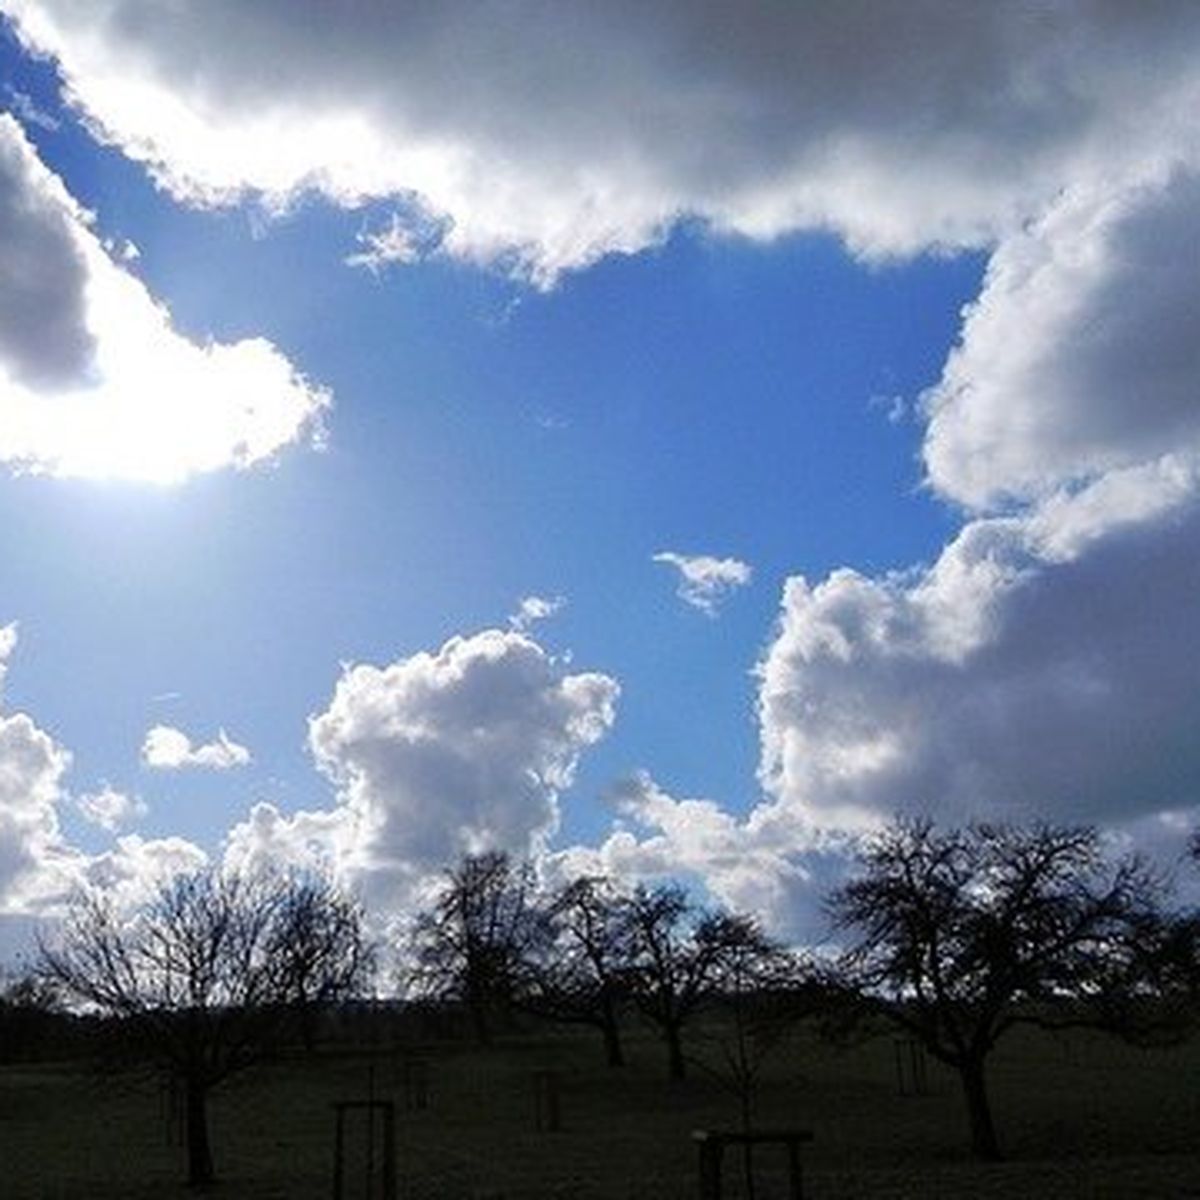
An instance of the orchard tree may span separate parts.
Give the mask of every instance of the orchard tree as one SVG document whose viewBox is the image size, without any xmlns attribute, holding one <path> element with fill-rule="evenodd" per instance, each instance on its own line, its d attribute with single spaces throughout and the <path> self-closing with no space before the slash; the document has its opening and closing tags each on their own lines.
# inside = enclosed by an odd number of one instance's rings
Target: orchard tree
<svg viewBox="0 0 1200 1200">
<path fill-rule="evenodd" d="M 1054 1026 L 1105 1022 L 1110 998 L 1137 986 L 1137 931 L 1161 927 L 1157 887 L 1140 861 L 1130 856 L 1112 864 L 1105 856 L 1097 830 L 1039 824 L 1028 828 L 982 824 L 942 831 L 927 820 L 901 819 L 867 843 L 860 854 L 858 875 L 830 896 L 828 910 L 850 943 L 840 963 L 841 977 L 917 1039 L 933 1057 L 959 1072 L 967 1107 L 973 1149 L 980 1158 L 997 1158 L 1000 1152 L 986 1084 L 986 1066 L 992 1050 L 1006 1032 L 1022 1021 Z"/>
<path fill-rule="evenodd" d="M 532 962 L 550 935 L 547 920 L 537 901 L 535 873 L 527 862 L 515 862 L 501 850 L 465 856 L 458 865 L 446 872 L 432 907 L 417 915 L 410 947 L 409 991 L 420 997 L 461 1002 L 468 1009 L 477 1041 L 482 1045 L 490 1042 L 492 1010 L 514 1004 L 528 988 Z"/>
<path fill-rule="evenodd" d="M 752 962 L 764 962 L 776 952 L 751 918 L 722 911 L 707 911 L 696 906 L 678 884 L 666 884 L 653 888 L 637 887 L 623 907 L 628 951 L 627 979 L 631 996 L 642 1015 L 658 1029 L 667 1047 L 669 1076 L 676 1081 L 685 1078 L 686 1070 L 682 1039 L 684 1026 L 731 981 L 733 969 L 748 971 Z"/>
<path fill-rule="evenodd" d="M 536 1011 L 555 1020 L 591 1025 L 600 1031 L 604 1041 L 606 1061 L 611 1068 L 625 1064 L 620 1035 L 620 1009 L 627 996 L 630 931 L 625 911 L 628 900 L 604 877 L 583 877 L 568 882 L 550 896 L 545 906 L 549 934 L 542 943 L 540 955 L 535 959 L 526 1002 Z"/>
<path fill-rule="evenodd" d="M 230 1075 L 256 1062 L 287 1028 L 298 1007 L 340 1001 L 363 993 L 372 972 L 372 956 L 363 936 L 360 911 L 327 880 L 314 876 L 251 875 L 211 869 L 163 882 L 149 901 L 132 913 L 120 910 L 105 892 L 81 892 L 72 903 L 57 938 L 41 947 L 42 973 L 74 1003 L 121 1021 L 147 1052 L 179 1082 L 184 1095 L 188 1183 L 197 1186 L 211 1183 L 215 1176 L 208 1127 L 208 1101 L 211 1091 Z"/>
</svg>

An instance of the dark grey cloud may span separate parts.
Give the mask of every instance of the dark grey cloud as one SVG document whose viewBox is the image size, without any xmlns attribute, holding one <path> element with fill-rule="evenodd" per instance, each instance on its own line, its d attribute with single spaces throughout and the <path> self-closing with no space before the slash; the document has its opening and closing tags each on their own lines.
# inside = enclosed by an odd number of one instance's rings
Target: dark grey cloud
<svg viewBox="0 0 1200 1200">
<path fill-rule="evenodd" d="M 1189 117 L 1197 94 L 1200 10 L 1188 2 L 1121 5 L 1092 0 L 1043 4 L 968 5 L 949 0 L 799 4 L 513 2 L 487 5 L 329 4 L 322 0 L 219 0 L 166 6 L 146 0 L 4 0 L 30 42 L 58 57 L 74 98 L 107 137 L 147 163 L 179 193 L 220 200 L 247 188 L 279 193 L 314 185 L 342 198 L 413 194 L 450 224 L 444 247 L 471 257 L 519 259 L 542 279 L 610 251 L 643 247 L 683 213 L 756 236 L 828 226 L 870 253 L 908 252 L 927 245 L 986 244 L 1036 211 L 1069 181 L 1099 177 L 1195 145 Z"/>
<path fill-rule="evenodd" d="M 0 367 L 19 382 L 36 389 L 77 385 L 86 380 L 96 346 L 87 322 L 86 287 L 90 271 L 75 231 L 81 216 L 58 182 L 36 159 L 15 119 L 0 113 Z"/>
</svg>

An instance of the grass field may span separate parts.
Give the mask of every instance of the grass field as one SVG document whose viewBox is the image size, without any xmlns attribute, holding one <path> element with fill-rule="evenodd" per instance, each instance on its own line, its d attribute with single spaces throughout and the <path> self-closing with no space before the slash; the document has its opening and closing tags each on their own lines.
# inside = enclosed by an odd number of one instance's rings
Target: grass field
<svg viewBox="0 0 1200 1200">
<path fill-rule="evenodd" d="M 263 1200 L 305 1200 L 332 1196 L 334 1102 L 365 1097 L 371 1072 L 377 1097 L 396 1100 L 400 1196 L 414 1200 L 566 1200 L 673 1200 L 698 1194 L 692 1129 L 736 1127 L 737 1101 L 718 1081 L 698 1071 L 681 1086 L 665 1082 L 660 1048 L 647 1034 L 629 1037 L 630 1065 L 617 1072 L 602 1067 L 598 1045 L 581 1033 L 512 1037 L 483 1053 L 463 1043 L 366 1048 L 286 1058 L 233 1078 L 213 1096 L 213 1140 L 222 1195 Z M 931 1063 L 925 1096 L 900 1096 L 890 1036 L 840 1051 L 802 1029 L 770 1060 L 757 1101 L 757 1125 L 809 1128 L 816 1138 L 805 1154 L 805 1195 L 816 1200 L 853 1197 L 1200 1197 L 1200 1042 L 1167 1050 L 1138 1050 L 1095 1035 L 1018 1035 L 996 1053 L 993 1074 L 994 1107 L 1008 1159 L 992 1167 L 969 1161 L 957 1079 Z M 102 1074 L 82 1064 L 0 1066 L 0 1196 L 7 1200 L 146 1200 L 190 1195 L 180 1184 L 183 1151 L 170 1141 L 166 1105 L 157 1083 L 147 1076 Z M 563 1129 L 551 1133 L 534 1128 L 533 1073 L 552 1068 L 560 1079 Z M 426 1110 L 405 1111 L 403 1057 L 414 1052 L 428 1059 L 431 1093 Z M 786 1196 L 781 1162 L 763 1148 L 757 1200 Z M 745 1195 L 735 1158 L 726 1175 L 731 1200 Z M 360 1182 L 344 1200 L 365 1195 Z"/>
</svg>

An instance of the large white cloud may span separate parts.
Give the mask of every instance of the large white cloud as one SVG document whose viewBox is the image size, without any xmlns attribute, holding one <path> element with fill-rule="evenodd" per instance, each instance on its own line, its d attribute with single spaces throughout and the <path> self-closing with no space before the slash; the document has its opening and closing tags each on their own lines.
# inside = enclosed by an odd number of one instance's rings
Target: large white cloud
<svg viewBox="0 0 1200 1200">
<path fill-rule="evenodd" d="M 54 867 L 67 855 L 60 832 L 57 807 L 63 797 L 62 780 L 72 761 L 69 752 L 37 725 L 28 714 L 0 711 L 0 912 L 22 911 L 61 882 Z M 0 689 L 16 642 L 16 626 L 0 627 Z"/>
<path fill-rule="evenodd" d="M 259 338 L 230 343 L 195 344 L 172 330 L 169 316 L 139 280 L 113 261 L 90 227 L 90 219 L 40 160 L 15 119 L 0 113 L 0 403 L 0 460 L 22 470 L 53 475 L 169 481 L 227 466 L 245 467 L 268 460 L 286 445 L 319 435 L 327 394 L 309 384 L 271 343 Z"/>
<path fill-rule="evenodd" d="M 1196 314 L 1200 309 L 1200 175 L 1179 170 L 1126 187 L 1070 190 L 1029 230 L 1005 239 L 991 260 L 983 292 L 967 314 L 961 342 L 926 400 L 931 416 L 925 452 L 931 483 L 945 494 L 970 505 L 985 506 L 1008 497 L 1028 498 L 1168 453 L 1200 453 L 1200 340 L 1196 335 Z"/>
<path fill-rule="evenodd" d="M 988 242 L 1035 211 L 1068 180 L 1107 177 L 1149 156 L 1162 160 L 1194 141 L 1199 11 L 1188 2 L 1125 6 L 1089 0 L 1040 5 L 966 5 L 949 0 L 883 5 L 867 0 L 825 5 L 676 0 L 652 5 L 519 2 L 483 6 L 331 5 L 322 0 L 223 0 L 166 5 L 150 0 L 3 0 L 28 42 L 58 58 L 71 96 L 102 135 L 145 163 L 178 194 L 206 201 L 225 201 L 250 189 L 280 197 L 315 186 L 344 201 L 394 195 L 416 218 L 417 237 L 389 222 L 386 239 L 408 254 L 440 222 L 452 253 L 519 263 L 542 280 L 612 250 L 642 248 L 684 213 L 757 237 L 801 228 L 834 228 L 865 252 L 880 253 Z"/>
<path fill-rule="evenodd" d="M 521 856 L 538 851 L 559 824 L 558 795 L 572 783 L 580 754 L 604 735 L 613 721 L 618 688 L 614 680 L 599 673 L 570 673 L 526 635 L 489 629 L 470 637 L 454 637 L 433 654 L 422 652 L 382 668 L 360 664 L 344 670 L 328 708 L 310 720 L 310 744 L 319 767 L 338 785 L 340 802 L 349 815 L 351 832 L 311 828 L 305 833 L 264 813 L 240 841 L 311 842 L 324 836 L 340 839 L 342 867 L 373 885 L 394 893 L 455 861 L 462 853 L 497 847 Z"/>
<path fill-rule="evenodd" d="M 1118 824 L 1200 804 L 1200 675 L 1200 631 L 1195 600 L 1200 588 L 1200 505 L 1193 471 L 1158 463 L 1094 485 L 1101 494 L 1084 492 L 1018 518 L 982 518 L 968 525 L 928 571 L 872 579 L 841 570 L 813 588 L 798 576 L 788 582 L 777 636 L 761 663 L 762 775 L 768 793 L 800 822 L 836 829 L 866 828 L 896 810 L 927 811 L 950 818 L 1043 816 Z"/>
</svg>

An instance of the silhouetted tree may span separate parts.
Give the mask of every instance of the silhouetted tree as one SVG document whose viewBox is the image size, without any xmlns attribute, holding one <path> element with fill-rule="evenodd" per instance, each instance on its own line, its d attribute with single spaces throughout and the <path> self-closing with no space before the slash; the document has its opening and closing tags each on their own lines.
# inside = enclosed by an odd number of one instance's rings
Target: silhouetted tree
<svg viewBox="0 0 1200 1200">
<path fill-rule="evenodd" d="M 866 844 L 860 855 L 858 876 L 832 894 L 827 905 L 839 929 L 854 938 L 841 963 L 841 975 L 923 1044 L 928 1053 L 959 1072 L 967 1105 L 973 1150 L 981 1157 L 997 1158 L 999 1149 L 986 1083 L 987 1058 L 1003 1034 L 1019 1022 L 1055 1025 L 1104 1022 L 1107 997 L 1133 977 L 1136 929 L 1158 917 L 1157 887 L 1137 858 L 1108 863 L 1096 830 L 1038 825 L 1028 828 L 989 824 L 940 832 L 927 820 L 900 820 Z"/>
<path fill-rule="evenodd" d="M 608 1066 L 617 1067 L 624 1065 L 619 1022 L 620 1007 L 628 992 L 629 926 L 623 909 L 628 900 L 604 877 L 583 877 L 567 883 L 549 898 L 545 906 L 549 935 L 543 942 L 541 955 L 533 961 L 527 1003 L 538 1012 L 555 1020 L 592 1025 L 602 1033 Z"/>
<path fill-rule="evenodd" d="M 312 1050 L 315 1040 L 315 1019 L 322 1009 L 348 998 L 355 990 L 347 987 L 347 981 L 365 980 L 373 968 L 373 951 L 363 937 L 361 912 L 357 905 L 322 876 L 307 874 L 294 877 L 279 897 L 278 933 L 287 940 L 275 951 L 284 969 L 282 980 L 287 991 L 282 1000 L 299 1017 L 300 1031 L 306 1048 Z"/>
<path fill-rule="evenodd" d="M 256 1062 L 279 1035 L 300 1004 L 340 1000 L 363 991 L 373 964 L 362 934 L 359 911 L 328 882 L 312 876 L 283 877 L 208 870 L 178 877 L 160 886 L 150 900 L 134 912 L 121 912 L 103 892 L 81 893 L 72 904 L 57 939 L 41 949 L 43 973 L 70 998 L 125 1023 L 140 1045 L 180 1082 L 184 1095 L 188 1183 L 202 1186 L 215 1178 L 206 1110 L 210 1091 L 228 1076 Z"/>
<path fill-rule="evenodd" d="M 55 988 L 35 972 L 25 972 L 0 981 L 0 1062 L 22 1058 L 41 1049 L 54 1040 L 61 1040 L 68 1019 L 62 1008 L 61 1000 Z"/>
<path fill-rule="evenodd" d="M 674 883 L 651 888 L 638 886 L 623 907 L 629 958 L 626 974 L 632 999 L 643 1016 L 657 1027 L 667 1047 L 669 1076 L 677 1081 L 687 1074 L 681 1034 L 688 1021 L 720 990 L 735 962 L 769 956 L 773 949 L 751 918 L 722 911 L 704 911 L 692 903 L 683 889 Z"/>
<path fill-rule="evenodd" d="M 751 918 L 745 918 L 747 936 L 732 940 L 722 964 L 716 986 L 724 1019 L 706 1039 L 718 1050 L 718 1061 L 704 1063 L 705 1068 L 719 1079 L 737 1098 L 742 1131 L 750 1132 L 753 1122 L 753 1107 L 763 1067 L 799 1020 L 817 1011 L 819 1000 L 809 993 L 811 970 L 802 958 L 763 934 Z"/>
<path fill-rule="evenodd" d="M 419 997 L 462 1002 L 469 1011 L 476 1039 L 483 1045 L 491 1040 L 491 1010 L 512 1004 L 528 986 L 531 963 L 550 934 L 545 914 L 537 903 L 535 874 L 528 863 L 514 863 L 505 852 L 493 851 L 465 856 L 457 866 L 447 871 L 433 907 L 418 914 L 412 936 L 409 990 Z"/>
</svg>

